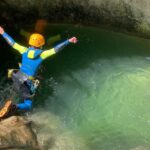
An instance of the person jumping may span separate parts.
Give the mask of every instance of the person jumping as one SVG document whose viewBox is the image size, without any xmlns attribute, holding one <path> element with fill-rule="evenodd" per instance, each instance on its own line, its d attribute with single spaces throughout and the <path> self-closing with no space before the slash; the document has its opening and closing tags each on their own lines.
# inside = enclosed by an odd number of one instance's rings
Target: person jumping
<svg viewBox="0 0 150 150">
<path fill-rule="evenodd" d="M 36 78 L 37 73 L 40 66 L 43 61 L 44 60 L 55 54 L 59 52 L 66 46 L 71 43 L 77 43 L 77 39 L 76 37 L 72 37 L 59 44 L 52 48 L 48 50 L 42 50 L 42 46 L 45 44 L 45 40 L 43 36 L 41 34 L 37 33 L 32 34 L 29 39 L 29 47 L 25 47 L 15 42 L 14 39 L 9 36 L 0 25 L 0 33 L 5 40 L 7 41 L 10 46 L 19 52 L 22 56 L 22 61 L 20 65 L 18 70 L 16 69 L 10 69 L 8 73 L 9 77 L 11 77 L 13 81 L 14 87 L 17 92 L 19 92 L 20 96 L 23 101 L 22 103 L 14 104 L 13 105 L 12 101 L 7 101 L 4 107 L 0 111 L 0 118 L 4 116 L 12 109 L 20 110 L 24 110 L 26 111 L 31 110 L 32 106 L 32 97 L 33 97 L 38 86 L 39 82 Z"/>
</svg>

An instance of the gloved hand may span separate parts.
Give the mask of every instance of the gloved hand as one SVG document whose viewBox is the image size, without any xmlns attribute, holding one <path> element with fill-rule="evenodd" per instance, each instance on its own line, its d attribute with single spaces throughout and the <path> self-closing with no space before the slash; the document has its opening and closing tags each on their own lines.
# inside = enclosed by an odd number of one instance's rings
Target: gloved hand
<svg viewBox="0 0 150 150">
<path fill-rule="evenodd" d="M 0 34 L 3 34 L 4 33 L 4 29 L 0 26 Z"/>
<path fill-rule="evenodd" d="M 74 44 L 78 42 L 76 41 L 78 41 L 76 37 L 73 37 L 69 39 L 70 44 L 71 43 L 75 43 Z"/>
</svg>

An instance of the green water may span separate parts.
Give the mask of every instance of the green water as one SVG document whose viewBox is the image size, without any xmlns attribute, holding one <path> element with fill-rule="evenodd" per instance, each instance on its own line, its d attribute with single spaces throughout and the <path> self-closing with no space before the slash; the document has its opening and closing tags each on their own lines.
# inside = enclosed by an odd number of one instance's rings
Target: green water
<svg viewBox="0 0 150 150">
<path fill-rule="evenodd" d="M 70 45 L 61 52 L 48 60 L 45 61 L 42 74 L 45 79 L 41 84 L 35 101 L 34 102 L 34 109 L 31 115 L 31 119 L 35 121 L 38 125 L 37 132 L 40 144 L 44 145 L 45 149 L 60 150 L 146 150 L 150 149 L 150 80 L 150 41 L 140 38 L 94 28 L 68 25 L 50 25 L 48 28 L 47 34 L 55 34 L 68 30 L 68 36 L 76 35 L 80 41 L 75 45 Z"/>
</svg>

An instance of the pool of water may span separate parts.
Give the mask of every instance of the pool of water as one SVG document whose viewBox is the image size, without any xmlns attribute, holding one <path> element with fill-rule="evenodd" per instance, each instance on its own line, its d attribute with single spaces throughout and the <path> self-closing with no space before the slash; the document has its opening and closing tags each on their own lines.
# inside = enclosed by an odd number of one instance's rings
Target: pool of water
<svg viewBox="0 0 150 150">
<path fill-rule="evenodd" d="M 145 39 L 105 30 L 95 28 L 76 25 L 49 25 L 47 28 L 47 36 L 62 33 L 68 37 L 75 36 L 79 39 L 78 44 L 75 45 L 71 44 L 58 54 L 50 58 L 44 62 L 43 67 L 42 75 L 44 78 L 38 91 L 34 101 L 34 107 L 33 111 L 29 116 L 37 125 L 37 132 L 40 144 L 42 144 L 45 149 L 70 150 L 146 150 L 150 149 L 150 80 L 150 41 Z"/>
</svg>

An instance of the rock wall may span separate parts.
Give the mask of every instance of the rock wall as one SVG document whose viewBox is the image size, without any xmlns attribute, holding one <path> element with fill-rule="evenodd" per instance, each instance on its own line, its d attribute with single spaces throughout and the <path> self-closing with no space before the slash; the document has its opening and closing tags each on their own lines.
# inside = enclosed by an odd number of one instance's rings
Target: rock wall
<svg viewBox="0 0 150 150">
<path fill-rule="evenodd" d="M 34 20 L 38 18 L 45 18 L 52 22 L 82 23 L 95 24 L 100 24 L 118 27 L 120 28 L 124 28 L 130 31 L 134 30 L 140 33 L 150 34 L 150 1 L 148 0 L 92 0 L 52 0 L 25 0 L 27 1 L 21 0 L 1 0 L 0 3 L 1 12 L 1 17 L 6 18 L 12 18 L 18 22 L 29 22 Z"/>
</svg>

